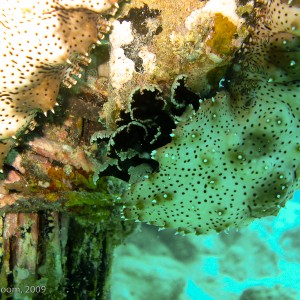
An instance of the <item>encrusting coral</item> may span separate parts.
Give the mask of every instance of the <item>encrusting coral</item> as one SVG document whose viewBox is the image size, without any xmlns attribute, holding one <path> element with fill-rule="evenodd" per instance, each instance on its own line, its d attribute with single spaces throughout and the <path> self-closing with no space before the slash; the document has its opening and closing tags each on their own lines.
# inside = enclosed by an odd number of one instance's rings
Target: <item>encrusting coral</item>
<svg viewBox="0 0 300 300">
<path fill-rule="evenodd" d="M 0 118 L 1 122 L 0 135 L 0 169 L 9 150 L 13 145 L 15 140 L 33 121 L 36 111 L 40 110 L 47 114 L 48 110 L 54 109 L 60 84 L 63 82 L 65 86 L 70 87 L 76 83 L 74 76 L 80 77 L 81 65 L 87 65 L 90 60 L 87 55 L 93 44 L 98 43 L 110 29 L 110 25 L 106 17 L 115 13 L 118 6 L 117 0 L 85 1 L 66 0 L 36 1 L 2 0 L 0 4 L 1 14 L 0 35 L 1 41 L 0 58 L 0 99 L 1 107 Z"/>
<path fill-rule="evenodd" d="M 124 202 L 124 218 L 135 219 L 166 228 L 176 228 L 179 232 L 200 234 L 215 231 L 219 232 L 229 227 L 237 227 L 249 223 L 255 218 L 276 214 L 299 186 L 300 162 L 299 158 L 300 148 L 299 112 L 300 80 L 299 64 L 300 60 L 300 16 L 299 1 L 266 1 L 258 10 L 258 23 L 252 31 L 250 36 L 238 54 L 227 78 L 229 91 L 220 91 L 214 98 L 201 100 L 199 111 L 190 113 L 186 119 L 179 123 L 171 135 L 172 142 L 152 153 L 152 157 L 159 162 L 159 172 L 146 176 L 144 181 L 132 185 L 122 198 Z"/>
</svg>

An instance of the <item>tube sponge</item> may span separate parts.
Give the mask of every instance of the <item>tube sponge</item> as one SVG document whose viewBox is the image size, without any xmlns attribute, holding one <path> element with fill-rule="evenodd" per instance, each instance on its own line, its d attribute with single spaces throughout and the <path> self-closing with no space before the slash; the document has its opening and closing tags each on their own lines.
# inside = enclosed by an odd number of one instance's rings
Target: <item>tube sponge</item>
<svg viewBox="0 0 300 300">
<path fill-rule="evenodd" d="M 215 231 L 219 232 L 229 227 L 237 227 L 250 223 L 253 219 L 271 215 L 276 215 L 299 186 L 300 158 L 300 121 L 299 100 L 300 95 L 299 52 L 300 54 L 298 30 L 292 30 L 293 24 L 289 24 L 289 15 L 284 15 L 290 8 L 293 14 L 299 13 L 298 7 L 290 7 L 277 1 L 270 1 L 260 12 L 262 17 L 260 22 L 253 32 L 251 37 L 238 54 L 228 77 L 230 81 L 228 91 L 222 91 L 213 98 L 201 101 L 199 110 L 191 114 L 188 119 L 179 123 L 172 135 L 172 142 L 152 153 L 154 159 L 159 162 L 159 172 L 150 175 L 143 181 L 132 185 L 122 198 L 125 204 L 124 211 L 125 218 L 139 220 L 165 228 L 177 228 L 179 232 L 201 234 Z M 266 20 L 271 20 L 262 34 Z M 274 22 L 276 18 L 283 20 L 283 23 Z M 273 16 L 275 4 L 277 16 Z"/>
</svg>

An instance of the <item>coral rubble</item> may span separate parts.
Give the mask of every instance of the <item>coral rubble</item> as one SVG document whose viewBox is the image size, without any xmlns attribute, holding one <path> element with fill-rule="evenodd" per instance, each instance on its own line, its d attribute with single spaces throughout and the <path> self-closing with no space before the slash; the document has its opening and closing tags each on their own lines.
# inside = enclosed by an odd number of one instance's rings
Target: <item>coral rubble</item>
<svg viewBox="0 0 300 300">
<path fill-rule="evenodd" d="M 124 212 L 126 218 L 144 221 L 166 228 L 175 228 L 186 233 L 193 232 L 200 234 L 212 231 L 219 231 L 249 223 L 255 218 L 276 214 L 299 186 L 299 174 L 300 168 L 299 153 L 300 149 L 299 112 L 300 79 L 299 64 L 300 53 L 299 16 L 300 12 L 299 7 L 276 1 L 269 1 L 257 9 L 258 23 L 251 31 L 250 37 L 244 44 L 237 56 L 231 70 L 227 75 L 229 93 L 224 91 L 209 99 L 200 100 L 200 109 L 190 114 L 186 121 L 180 122 L 172 134 L 172 142 L 152 153 L 152 157 L 159 162 L 159 172 L 149 175 L 144 181 L 132 185 L 123 198 L 126 205 Z"/>
</svg>

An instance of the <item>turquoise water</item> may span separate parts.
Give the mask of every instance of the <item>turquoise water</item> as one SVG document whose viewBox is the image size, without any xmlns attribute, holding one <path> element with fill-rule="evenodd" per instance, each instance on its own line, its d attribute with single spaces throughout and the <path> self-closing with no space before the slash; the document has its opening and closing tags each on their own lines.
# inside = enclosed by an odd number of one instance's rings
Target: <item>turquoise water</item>
<svg viewBox="0 0 300 300">
<path fill-rule="evenodd" d="M 121 246 L 116 250 L 112 281 L 112 300 L 141 300 L 146 299 L 169 300 L 200 300 L 277 299 L 300 299 L 300 251 L 300 191 L 298 191 L 293 200 L 289 201 L 286 206 L 277 217 L 268 217 L 254 222 L 248 227 L 219 234 L 213 234 L 206 236 L 175 236 L 173 231 L 162 231 L 158 232 L 156 228 L 144 225 Z M 252 293 L 244 291 L 251 288 Z"/>
</svg>

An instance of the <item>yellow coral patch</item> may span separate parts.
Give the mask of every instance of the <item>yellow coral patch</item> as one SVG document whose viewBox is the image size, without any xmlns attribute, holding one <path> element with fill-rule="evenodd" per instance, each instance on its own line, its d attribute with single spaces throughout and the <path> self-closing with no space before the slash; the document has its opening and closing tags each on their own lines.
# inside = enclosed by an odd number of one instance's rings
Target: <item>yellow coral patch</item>
<svg viewBox="0 0 300 300">
<path fill-rule="evenodd" d="M 220 55 L 229 54 L 232 52 L 233 48 L 232 44 L 232 40 L 237 29 L 236 25 L 233 24 L 228 18 L 223 16 L 221 13 L 217 13 L 216 15 L 215 13 L 215 22 L 214 31 L 211 38 L 208 40 L 206 44 L 211 48 L 213 52 Z"/>
</svg>

